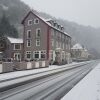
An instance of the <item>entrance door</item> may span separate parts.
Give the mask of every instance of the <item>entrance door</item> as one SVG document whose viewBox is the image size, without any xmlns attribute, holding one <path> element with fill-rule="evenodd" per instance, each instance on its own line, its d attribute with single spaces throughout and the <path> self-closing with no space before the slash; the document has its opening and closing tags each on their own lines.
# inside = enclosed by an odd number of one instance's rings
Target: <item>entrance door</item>
<svg viewBox="0 0 100 100">
<path fill-rule="evenodd" d="M 14 60 L 20 61 L 21 59 L 21 54 L 19 53 L 14 53 Z"/>
</svg>

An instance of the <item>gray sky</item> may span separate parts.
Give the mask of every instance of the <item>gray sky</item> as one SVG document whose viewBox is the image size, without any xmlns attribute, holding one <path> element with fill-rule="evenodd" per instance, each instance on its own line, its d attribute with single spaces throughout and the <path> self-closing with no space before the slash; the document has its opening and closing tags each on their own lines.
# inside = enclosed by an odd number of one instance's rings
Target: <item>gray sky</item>
<svg viewBox="0 0 100 100">
<path fill-rule="evenodd" d="M 60 18 L 65 19 L 69 21 L 73 21 L 78 23 L 81 24 L 86 25 L 90 25 L 96 27 L 100 27 L 100 0 L 21 0 L 23 1 L 27 4 L 32 8 L 38 11 L 41 11 L 49 14 L 57 18 Z"/>
</svg>

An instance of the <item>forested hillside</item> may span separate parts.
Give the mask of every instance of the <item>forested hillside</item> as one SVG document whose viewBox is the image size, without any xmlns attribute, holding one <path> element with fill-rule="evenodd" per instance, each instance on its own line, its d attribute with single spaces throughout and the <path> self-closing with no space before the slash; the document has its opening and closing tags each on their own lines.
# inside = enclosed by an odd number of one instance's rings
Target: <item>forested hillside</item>
<svg viewBox="0 0 100 100">
<path fill-rule="evenodd" d="M 75 42 L 79 42 L 83 45 L 87 47 L 86 48 L 92 52 L 96 57 L 99 57 L 100 55 L 100 28 L 97 29 L 90 26 L 86 26 L 80 25 L 76 23 L 67 21 L 68 20 L 58 19 L 57 19 L 49 15 L 42 12 L 38 12 L 40 16 L 44 17 L 45 18 L 51 18 L 51 17 L 55 19 L 65 27 L 66 32 L 67 32 L 71 35 L 74 42 L 75 44 Z M 13 24 L 17 29 L 19 33 L 19 36 L 22 36 L 23 30 L 22 25 L 21 27 L 21 22 L 23 18 L 27 13 L 30 9 L 28 5 L 25 4 L 19 0 L 0 0 L 0 20 L 4 14 L 5 14 L 5 15 L 8 19 L 12 26 Z M 1 32 L 0 34 L 2 34 Z"/>
</svg>

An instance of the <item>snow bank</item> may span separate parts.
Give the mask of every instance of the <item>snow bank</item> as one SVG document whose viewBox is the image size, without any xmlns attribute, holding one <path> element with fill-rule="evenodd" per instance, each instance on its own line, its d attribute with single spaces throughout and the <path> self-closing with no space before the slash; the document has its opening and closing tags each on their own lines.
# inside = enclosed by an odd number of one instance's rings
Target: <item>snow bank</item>
<svg viewBox="0 0 100 100">
<path fill-rule="evenodd" d="M 98 64 L 95 69 L 90 72 L 84 79 L 83 77 L 83 80 L 78 83 L 71 91 L 64 96 L 61 100 L 100 100 L 100 64 Z"/>
</svg>

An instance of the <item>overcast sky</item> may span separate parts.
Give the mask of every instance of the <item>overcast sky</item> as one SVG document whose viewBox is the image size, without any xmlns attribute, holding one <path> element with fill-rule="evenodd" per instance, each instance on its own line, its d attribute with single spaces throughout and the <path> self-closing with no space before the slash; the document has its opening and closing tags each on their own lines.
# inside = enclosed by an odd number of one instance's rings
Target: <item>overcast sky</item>
<svg viewBox="0 0 100 100">
<path fill-rule="evenodd" d="M 100 27 L 100 0 L 21 0 L 23 1 L 27 4 L 32 8 L 38 11 L 41 11 L 49 14 L 57 18 L 60 18 L 65 19 L 69 21 L 73 21 L 78 23 L 81 24 L 86 25 L 90 25 L 96 27 Z"/>
</svg>

